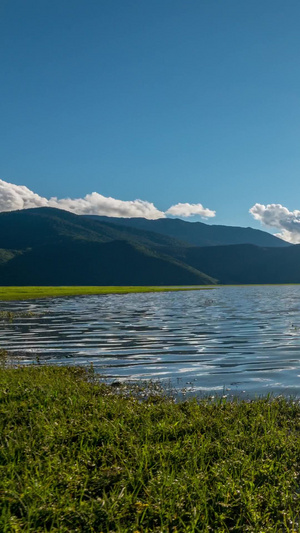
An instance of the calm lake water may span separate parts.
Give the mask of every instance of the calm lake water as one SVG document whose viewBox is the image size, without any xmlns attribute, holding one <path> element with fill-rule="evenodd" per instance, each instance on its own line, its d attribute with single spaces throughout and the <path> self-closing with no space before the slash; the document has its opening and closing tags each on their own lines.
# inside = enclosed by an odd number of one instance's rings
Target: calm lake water
<svg viewBox="0 0 300 533">
<path fill-rule="evenodd" d="M 0 311 L 32 311 L 35 315 L 29 318 L 18 318 L 13 323 L 1 322 L 0 346 L 18 354 L 22 361 L 29 363 L 36 360 L 37 355 L 45 362 L 58 364 L 93 365 L 96 370 L 108 378 L 115 380 L 139 380 L 150 379 L 166 381 L 179 388 L 185 387 L 194 393 L 211 394 L 217 393 L 251 395 L 274 393 L 300 396 L 300 286 L 252 286 L 246 287 L 222 287 L 211 290 L 182 292 L 94 296 L 50 299 L 21 302 L 0 302 Z"/>
</svg>

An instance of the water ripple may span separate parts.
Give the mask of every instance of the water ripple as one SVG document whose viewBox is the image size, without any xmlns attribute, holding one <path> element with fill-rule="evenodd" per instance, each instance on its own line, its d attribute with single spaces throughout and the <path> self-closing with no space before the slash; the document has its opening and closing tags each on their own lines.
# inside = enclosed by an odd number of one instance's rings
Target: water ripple
<svg viewBox="0 0 300 533">
<path fill-rule="evenodd" d="M 24 362 L 36 361 L 36 356 L 50 363 L 94 365 L 97 371 L 111 379 L 158 379 L 171 381 L 173 385 L 181 387 L 187 386 L 195 391 L 211 392 L 225 389 L 237 392 L 245 391 L 251 395 L 269 392 L 291 394 L 300 394 L 300 286 L 260 286 L 254 287 L 221 287 L 209 292 L 209 299 L 205 291 L 77 297 L 19 302 L 1 302 L 1 311 L 33 311 L 33 317 L 18 318 L 12 323 L 1 322 L 0 347 L 18 354 Z"/>
</svg>

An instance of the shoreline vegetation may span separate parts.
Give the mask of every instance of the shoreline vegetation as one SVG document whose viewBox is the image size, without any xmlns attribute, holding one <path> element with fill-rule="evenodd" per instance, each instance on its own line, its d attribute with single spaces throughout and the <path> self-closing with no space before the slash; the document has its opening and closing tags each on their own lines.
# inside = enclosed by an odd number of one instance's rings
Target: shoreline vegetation
<svg viewBox="0 0 300 533">
<path fill-rule="evenodd" d="M 228 287 L 243 288 L 247 287 L 290 286 L 296 286 L 300 284 L 296 283 L 274 284 L 230 284 L 226 285 L 222 284 L 212 285 L 168 286 L 11 286 L 0 286 L 0 301 L 19 301 L 33 299 L 52 298 L 63 297 L 96 295 L 119 294 L 132 294 L 136 293 L 194 291 L 210 290 Z"/>
<path fill-rule="evenodd" d="M 137 533 L 186 532 L 299 533 L 300 505 L 300 406 L 298 401 L 268 397 L 249 401 L 221 397 L 214 399 L 177 399 L 155 384 L 112 386 L 100 381 L 92 369 L 41 365 L 13 366 L 3 362 L 0 366 L 0 497 L 1 504 L 0 530 L 4 532 L 103 532 Z"/>
<path fill-rule="evenodd" d="M 8 287 L 0 287 L 0 301 L 21 300 L 44 298 L 48 298 L 85 295 L 95 295 L 140 293 L 157 292 L 188 291 L 193 290 L 209 290 L 214 288 L 214 286 L 19 286 Z"/>
</svg>

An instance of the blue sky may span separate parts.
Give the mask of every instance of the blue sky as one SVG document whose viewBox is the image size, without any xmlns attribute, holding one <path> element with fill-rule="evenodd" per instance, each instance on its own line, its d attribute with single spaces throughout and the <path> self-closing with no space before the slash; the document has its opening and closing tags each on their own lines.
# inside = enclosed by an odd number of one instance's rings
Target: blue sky
<svg viewBox="0 0 300 533">
<path fill-rule="evenodd" d="M 2 0 L 0 4 L 0 64 L 1 148 L 0 179 L 15 185 L 24 185 L 41 197 L 82 198 L 92 192 L 124 201 L 142 200 L 152 203 L 162 212 L 179 203 L 200 204 L 217 213 L 208 223 L 262 227 L 261 222 L 268 222 L 268 231 L 287 230 L 278 214 L 265 208 L 267 204 L 279 204 L 286 210 L 285 215 L 294 226 L 298 223 L 300 203 L 300 67 L 300 1 L 256 0 L 105 0 Z M 248 210 L 257 203 L 265 207 L 263 211 L 255 210 L 255 220 Z"/>
</svg>

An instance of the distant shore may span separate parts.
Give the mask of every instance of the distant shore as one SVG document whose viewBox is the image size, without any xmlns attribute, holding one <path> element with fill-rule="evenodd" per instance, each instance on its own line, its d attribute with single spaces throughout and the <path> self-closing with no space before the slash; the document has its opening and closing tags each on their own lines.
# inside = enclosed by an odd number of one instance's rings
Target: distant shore
<svg viewBox="0 0 300 533">
<path fill-rule="evenodd" d="M 16 286 L 12 287 L 0 287 L 0 301 L 23 300 L 42 298 L 48 298 L 70 296 L 108 294 L 146 293 L 153 292 L 166 292 L 179 291 L 202 290 L 212 289 L 215 286 L 63 286 L 59 287 L 53 286 Z"/>
</svg>

